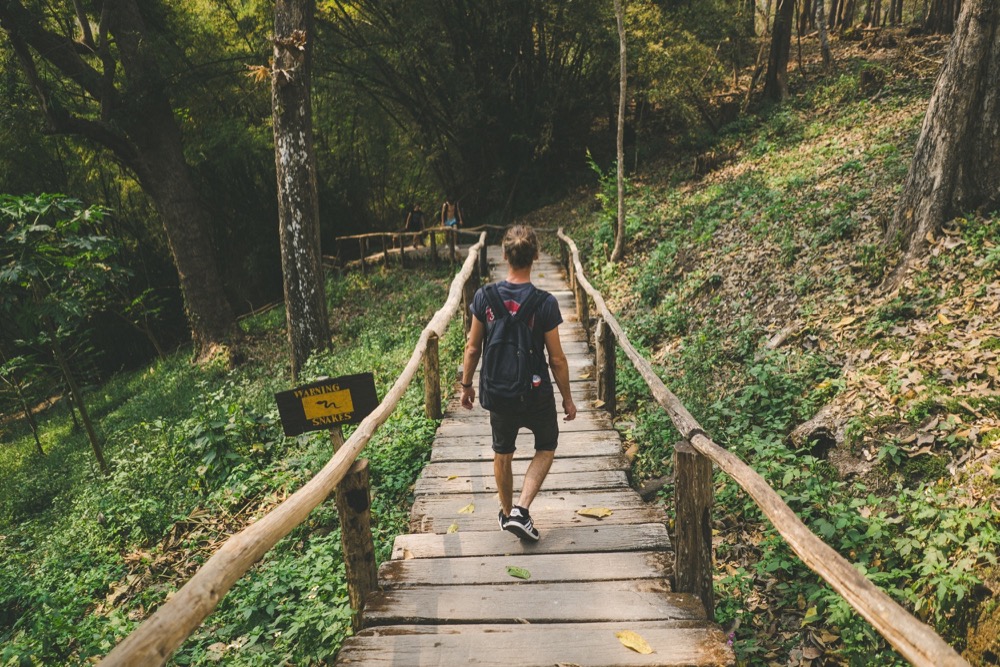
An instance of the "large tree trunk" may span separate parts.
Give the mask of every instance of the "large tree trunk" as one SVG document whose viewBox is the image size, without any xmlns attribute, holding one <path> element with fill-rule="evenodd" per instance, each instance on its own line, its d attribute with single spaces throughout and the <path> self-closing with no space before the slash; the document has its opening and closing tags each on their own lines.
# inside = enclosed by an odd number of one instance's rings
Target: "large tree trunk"
<svg viewBox="0 0 1000 667">
<path fill-rule="evenodd" d="M 787 68 L 790 52 L 792 30 L 795 4 L 795 0 L 780 0 L 775 17 L 768 65 L 763 93 L 766 98 L 776 101 L 781 101 L 788 95 Z"/>
<path fill-rule="evenodd" d="M 0 2 L 0 26 L 5 30 L 40 101 L 42 110 L 54 132 L 79 135 L 108 149 L 133 172 L 153 202 L 163 222 L 178 273 L 197 356 L 211 355 L 217 346 L 240 339 L 234 314 L 225 295 L 207 233 L 211 220 L 201 201 L 183 153 L 181 135 L 166 91 L 167 86 L 152 51 L 154 42 L 147 33 L 143 16 L 135 0 L 108 0 L 104 3 L 96 32 L 90 29 L 89 17 L 83 16 L 82 47 L 64 35 L 47 29 L 43 20 L 31 13 L 18 0 Z M 83 91 L 99 105 L 90 117 L 74 116 L 55 101 L 61 93 L 51 91 L 51 84 L 38 73 L 34 54 L 45 61 L 64 87 Z M 86 52 L 98 55 L 103 69 L 97 69 L 79 54 Z M 115 87 L 118 77 L 124 80 L 121 91 Z"/>
<path fill-rule="evenodd" d="M 625 218 L 624 203 L 624 193 L 625 189 L 624 178 L 624 124 L 627 86 L 626 81 L 626 37 L 624 25 L 624 12 L 621 0 L 615 0 L 614 4 L 620 48 L 619 102 L 618 109 L 617 132 L 617 222 L 614 247 L 611 256 L 611 261 L 616 262 L 621 261 L 624 255 Z"/>
<path fill-rule="evenodd" d="M 744 10 L 746 14 L 745 19 L 747 34 L 750 36 L 756 36 L 756 24 L 757 0 L 746 0 Z"/>
<path fill-rule="evenodd" d="M 300 369 L 311 353 L 328 345 L 329 333 L 321 259 L 318 202 L 313 145 L 310 75 L 314 0 L 277 0 L 275 10 L 274 63 L 272 75 L 272 99 L 275 154 L 278 188 L 280 238 L 288 335 L 291 348 L 293 378 L 297 378 Z"/>
<path fill-rule="evenodd" d="M 1000 7 L 995 0 L 966 0 L 952 43 L 932 94 L 905 184 L 886 238 L 889 244 L 899 243 L 907 252 L 888 285 L 897 285 L 911 261 L 925 250 L 927 235 L 936 232 L 947 219 L 955 214 L 976 209 L 990 211 L 1000 206 L 1000 86 L 996 85 L 1000 78 Z"/>
</svg>

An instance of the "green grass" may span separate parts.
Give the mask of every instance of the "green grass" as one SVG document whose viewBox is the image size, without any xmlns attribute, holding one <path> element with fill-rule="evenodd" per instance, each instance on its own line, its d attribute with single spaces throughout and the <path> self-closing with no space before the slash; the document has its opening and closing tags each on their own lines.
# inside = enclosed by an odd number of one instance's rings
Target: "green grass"
<svg viewBox="0 0 1000 667">
<path fill-rule="evenodd" d="M 38 458 L 29 433 L 23 429 L 0 449 L 0 486 L 18 490 L 0 498 L 0 665 L 82 664 L 109 651 L 188 578 L 225 537 L 305 483 L 331 456 L 332 448 L 325 431 L 287 439 L 282 435 L 272 393 L 289 388 L 282 308 L 245 320 L 250 361 L 236 370 L 193 366 L 184 350 L 143 370 L 118 376 L 88 393 L 114 470 L 107 479 L 98 474 L 84 436 L 75 432 L 64 409 L 51 409 L 40 418 L 46 457 Z M 218 608 L 172 658 L 173 664 L 216 664 L 239 665 L 316 664 L 331 657 L 350 631 L 351 613 L 347 598 L 336 513 L 331 500 L 324 503 L 239 581 Z M 301 379 L 372 371 L 381 397 L 400 373 L 428 319 L 442 305 L 451 276 L 446 269 L 350 274 L 329 283 L 333 348 L 310 359 Z M 371 461 L 373 531 L 378 559 L 388 558 L 395 535 L 406 530 L 412 485 L 429 454 L 436 423 L 424 416 L 422 380 L 419 374 L 398 408 L 362 453 Z M 442 345 L 442 368 L 458 365 L 462 344 L 461 325 L 452 326 Z"/>
</svg>

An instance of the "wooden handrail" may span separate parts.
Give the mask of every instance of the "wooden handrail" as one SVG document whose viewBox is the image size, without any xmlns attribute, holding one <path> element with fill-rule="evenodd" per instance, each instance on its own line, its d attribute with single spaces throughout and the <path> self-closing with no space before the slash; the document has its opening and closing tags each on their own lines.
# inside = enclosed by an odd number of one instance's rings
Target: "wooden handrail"
<svg viewBox="0 0 1000 667">
<path fill-rule="evenodd" d="M 418 370 L 430 335 L 442 336 L 461 302 L 464 285 L 477 268 L 479 250 L 485 245 L 485 232 L 469 252 L 460 272 L 452 282 L 447 300 L 425 327 L 405 368 L 379 406 L 367 417 L 331 459 L 310 481 L 263 517 L 226 541 L 219 549 L 191 578 L 188 582 L 101 661 L 103 667 L 163 665 L 168 658 L 214 609 L 236 581 L 273 546 L 305 519 L 312 510 L 325 500 L 343 478 L 378 427 L 388 419 Z"/>
<path fill-rule="evenodd" d="M 968 663 L 930 627 L 916 618 L 858 571 L 855 567 L 813 533 L 759 474 L 736 456 L 713 442 L 684 406 L 655 373 L 653 367 L 635 349 L 601 295 L 586 279 L 576 244 L 560 229 L 557 236 L 568 247 L 577 282 L 594 301 L 596 308 L 613 332 L 622 348 L 646 382 L 658 403 L 666 410 L 678 431 L 702 455 L 712 461 L 731 477 L 749 494 L 803 562 L 822 578 L 860 614 L 907 660 L 918 667 L 968 667 Z"/>
</svg>

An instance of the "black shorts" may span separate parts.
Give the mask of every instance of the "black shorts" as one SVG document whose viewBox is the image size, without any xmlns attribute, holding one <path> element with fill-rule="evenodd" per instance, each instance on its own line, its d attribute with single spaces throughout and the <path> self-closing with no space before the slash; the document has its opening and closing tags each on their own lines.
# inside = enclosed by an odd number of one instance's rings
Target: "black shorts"
<svg viewBox="0 0 1000 667">
<path fill-rule="evenodd" d="M 559 432 L 555 404 L 554 393 L 547 392 L 529 406 L 522 414 L 507 414 L 490 411 L 490 419 L 493 440 L 492 449 L 499 454 L 511 454 L 516 450 L 515 441 L 520 428 L 526 428 L 534 434 L 536 451 L 556 451 Z"/>
</svg>

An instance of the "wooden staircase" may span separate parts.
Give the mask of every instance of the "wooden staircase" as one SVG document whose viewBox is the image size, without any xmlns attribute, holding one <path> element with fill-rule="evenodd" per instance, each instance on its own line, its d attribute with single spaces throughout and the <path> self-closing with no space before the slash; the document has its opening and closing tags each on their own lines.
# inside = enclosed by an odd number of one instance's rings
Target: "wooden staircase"
<svg viewBox="0 0 1000 667">
<path fill-rule="evenodd" d="M 523 542 L 499 529 L 488 414 L 479 406 L 467 412 L 453 399 L 438 430 L 430 461 L 416 485 L 410 533 L 396 538 L 392 558 L 379 569 L 380 591 L 366 601 L 363 630 L 342 645 L 337 665 L 407 666 L 424 665 L 536 666 L 733 665 L 735 659 L 720 628 L 708 620 L 697 597 L 670 591 L 673 559 L 663 508 L 645 503 L 628 484 L 620 437 L 606 412 L 593 408 L 596 391 L 585 331 L 577 320 L 573 296 L 558 264 L 545 254 L 534 266 L 533 283 L 557 296 L 565 322 L 560 329 L 569 362 L 572 391 L 579 410 L 576 421 L 560 423 L 560 442 L 552 468 L 530 512 L 542 539 L 536 543 Z M 533 450 L 533 435 L 523 430 L 514 460 L 515 499 Z M 615 633 L 626 630 L 639 634 L 654 651 L 643 655 L 622 645 Z M 489 249 L 494 281 L 507 272 L 496 247 Z M 584 508 L 607 508 L 613 513 L 600 519 L 578 514 Z M 507 573 L 510 566 L 527 570 L 531 578 L 523 580 Z"/>
</svg>

